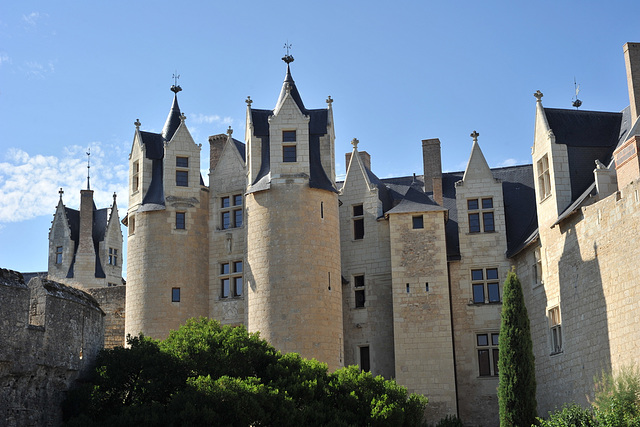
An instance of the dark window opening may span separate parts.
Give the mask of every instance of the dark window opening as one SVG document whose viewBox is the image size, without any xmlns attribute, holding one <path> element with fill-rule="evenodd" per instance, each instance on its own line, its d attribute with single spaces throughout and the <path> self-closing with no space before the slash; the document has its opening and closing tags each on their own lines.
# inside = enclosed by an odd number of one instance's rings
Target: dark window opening
<svg viewBox="0 0 640 427">
<path fill-rule="evenodd" d="M 180 288 L 172 288 L 172 302 L 180 302 Z"/>
<path fill-rule="evenodd" d="M 363 239 L 364 235 L 364 219 L 360 218 L 362 219 L 355 219 L 354 222 L 354 239 L 357 240 Z"/>
<path fill-rule="evenodd" d="M 367 346 L 362 346 L 364 347 L 360 347 L 360 364 L 361 370 L 365 372 L 369 372 L 370 370 L 370 354 L 369 347 Z"/>
<path fill-rule="evenodd" d="M 188 157 L 176 157 L 176 167 L 187 168 L 189 167 L 188 162 Z"/>
<path fill-rule="evenodd" d="M 486 232 L 490 232 L 495 231 L 494 220 L 494 213 L 492 212 L 483 212 L 483 219 L 484 231 Z"/>
<path fill-rule="evenodd" d="M 365 307 L 365 293 L 364 289 L 360 290 L 356 290 L 355 293 L 355 307 L 357 308 L 361 308 Z"/>
<path fill-rule="evenodd" d="M 476 233 L 480 232 L 480 223 L 479 214 L 477 213 L 473 213 L 468 215 L 469 221 L 469 232 L 472 233 Z"/>
<path fill-rule="evenodd" d="M 283 162 L 296 162 L 297 160 L 296 146 L 294 145 L 289 145 L 287 146 L 283 146 Z"/>
<path fill-rule="evenodd" d="M 176 171 L 176 186 L 188 187 L 188 171 Z"/>
<path fill-rule="evenodd" d="M 55 263 L 57 264 L 61 264 L 62 262 L 63 248 L 62 246 L 58 246 L 57 248 L 56 246 L 56 259 Z"/>
<path fill-rule="evenodd" d="M 186 220 L 185 222 L 186 217 L 186 213 L 184 212 L 176 212 L 176 229 L 185 229 L 186 227 Z"/>
<path fill-rule="evenodd" d="M 283 131 L 283 142 L 296 142 L 296 132 L 295 130 L 292 130 L 288 131 Z"/>
<path fill-rule="evenodd" d="M 424 228 L 423 217 L 422 215 L 418 216 L 414 216 L 412 220 L 413 224 L 413 229 L 422 229 Z"/>
</svg>

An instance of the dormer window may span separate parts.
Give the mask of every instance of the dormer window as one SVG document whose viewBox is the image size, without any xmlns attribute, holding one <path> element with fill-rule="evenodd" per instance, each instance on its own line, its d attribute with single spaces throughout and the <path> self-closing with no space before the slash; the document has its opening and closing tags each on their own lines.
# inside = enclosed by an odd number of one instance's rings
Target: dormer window
<svg viewBox="0 0 640 427">
<path fill-rule="evenodd" d="M 137 192 L 139 188 L 139 161 L 135 161 L 133 164 L 132 188 L 132 192 Z"/>
<path fill-rule="evenodd" d="M 283 131 L 283 142 L 296 142 L 296 132 L 295 130 L 292 130 L 288 131 Z"/>
<path fill-rule="evenodd" d="M 283 146 L 283 162 L 296 162 L 297 160 L 297 153 L 296 146 L 294 145 L 287 145 Z"/>
<path fill-rule="evenodd" d="M 551 193 L 549 166 L 548 155 L 544 155 L 537 163 L 537 172 L 538 178 L 539 196 L 541 201 L 548 197 Z"/>
<path fill-rule="evenodd" d="M 188 170 L 182 170 L 176 169 L 176 186 L 188 187 Z M 176 157 L 176 168 L 188 168 L 188 157 Z"/>
</svg>

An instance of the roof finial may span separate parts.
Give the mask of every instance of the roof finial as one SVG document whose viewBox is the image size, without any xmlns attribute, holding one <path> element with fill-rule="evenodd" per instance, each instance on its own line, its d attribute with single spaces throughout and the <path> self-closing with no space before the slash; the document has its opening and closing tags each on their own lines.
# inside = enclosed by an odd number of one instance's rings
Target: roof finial
<svg viewBox="0 0 640 427">
<path fill-rule="evenodd" d="M 576 99 L 572 102 L 572 106 L 576 107 L 577 110 L 582 104 L 582 101 L 578 99 L 578 94 L 580 90 L 580 86 L 581 85 L 577 84 L 575 77 L 574 78 L 575 98 Z"/>
<path fill-rule="evenodd" d="M 177 83 L 177 81 L 180 77 L 181 76 L 177 74 L 177 69 L 176 71 L 172 77 L 174 80 L 174 85 L 171 86 L 171 91 L 175 93 L 176 94 L 181 91 L 182 91 L 182 89 Z"/>
<path fill-rule="evenodd" d="M 116 204 L 116 200 L 117 196 L 116 192 L 114 192 L 113 195 L 114 206 Z"/>
<path fill-rule="evenodd" d="M 247 103 L 248 107 L 251 107 L 251 105 L 253 102 L 253 100 L 251 100 L 250 96 L 247 96 L 247 99 L 244 101 Z"/>
<path fill-rule="evenodd" d="M 58 192 L 60 196 L 60 201 L 62 201 L 62 196 L 64 193 L 63 189 L 61 188 L 63 187 L 60 187 L 59 192 Z"/>
<path fill-rule="evenodd" d="M 87 152 L 86 153 L 88 157 L 87 160 L 87 170 L 88 168 L 87 175 L 87 190 L 90 190 L 90 147 L 89 147 Z"/>
<path fill-rule="evenodd" d="M 542 96 L 543 98 L 543 93 L 539 90 L 537 90 L 534 94 L 534 96 L 537 100 L 537 102 L 541 102 Z"/>
<path fill-rule="evenodd" d="M 136 119 L 136 122 L 134 122 L 135 127 L 136 125 L 136 130 L 140 130 L 139 129 L 141 125 L 141 121 L 140 123 L 139 119 Z"/>
<path fill-rule="evenodd" d="M 181 113 L 180 115 L 180 119 L 183 124 L 186 119 L 186 117 L 184 113 Z"/>
<path fill-rule="evenodd" d="M 294 61 L 294 57 L 291 55 L 290 54 L 290 49 L 292 48 L 292 44 L 288 43 L 288 39 L 287 41 L 284 46 L 284 47 L 286 50 L 286 54 L 282 59 L 285 63 L 289 64 Z"/>
<path fill-rule="evenodd" d="M 330 108 L 331 106 L 334 101 L 331 97 L 330 95 L 329 95 L 326 101 L 326 103 L 327 103 Z"/>
<path fill-rule="evenodd" d="M 358 150 L 357 149 L 357 148 L 359 141 L 357 138 L 353 138 L 351 142 L 352 146 L 353 144 L 354 149 Z"/>
<path fill-rule="evenodd" d="M 481 135 L 476 131 L 475 130 L 469 135 L 473 138 L 473 142 L 476 143 L 477 143 L 478 136 Z"/>
<path fill-rule="evenodd" d="M 233 133 L 233 130 L 231 126 L 229 126 L 226 133 L 227 133 L 227 134 L 230 138 Z"/>
</svg>

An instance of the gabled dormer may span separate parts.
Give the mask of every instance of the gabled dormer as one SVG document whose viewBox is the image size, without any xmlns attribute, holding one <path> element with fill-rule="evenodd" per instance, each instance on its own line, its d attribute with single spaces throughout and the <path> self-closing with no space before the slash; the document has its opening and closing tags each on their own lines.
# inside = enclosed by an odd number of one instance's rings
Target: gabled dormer
<svg viewBox="0 0 640 427">
<path fill-rule="evenodd" d="M 335 185 L 334 134 L 332 122 L 331 97 L 327 101 L 329 109 L 306 109 L 291 74 L 290 67 L 293 57 L 288 55 L 284 58 L 287 63 L 287 71 L 279 97 L 273 110 L 265 110 L 251 109 L 252 100 L 247 98 L 247 135 L 248 193 L 269 189 L 272 183 L 283 183 L 289 180 L 300 183 L 308 183 L 309 187 L 336 192 Z"/>
<path fill-rule="evenodd" d="M 62 187 L 59 192 L 60 196 L 59 200 L 49 233 L 49 242 L 48 273 L 50 280 L 59 280 L 66 277 L 73 259 L 75 250 L 75 243 L 72 237 L 72 232 L 67 212 L 62 199 Z"/>
</svg>

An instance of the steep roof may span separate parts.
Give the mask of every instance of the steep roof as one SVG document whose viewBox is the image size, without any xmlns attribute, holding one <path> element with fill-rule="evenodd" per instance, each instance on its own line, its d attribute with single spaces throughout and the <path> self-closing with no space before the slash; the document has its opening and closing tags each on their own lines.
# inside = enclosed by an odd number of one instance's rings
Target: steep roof
<svg viewBox="0 0 640 427">
<path fill-rule="evenodd" d="M 95 273 L 95 277 L 100 278 L 106 277 L 101 262 L 99 255 L 99 245 L 104 239 L 108 223 L 108 214 L 109 208 L 97 209 L 94 203 L 93 210 L 92 239 L 93 239 L 94 250 L 96 254 Z M 71 208 L 65 207 L 65 211 L 70 229 L 71 239 L 74 243 L 73 258 L 67 275 L 68 279 L 74 277 L 75 258 L 79 243 L 80 213 L 79 211 Z"/>
</svg>

